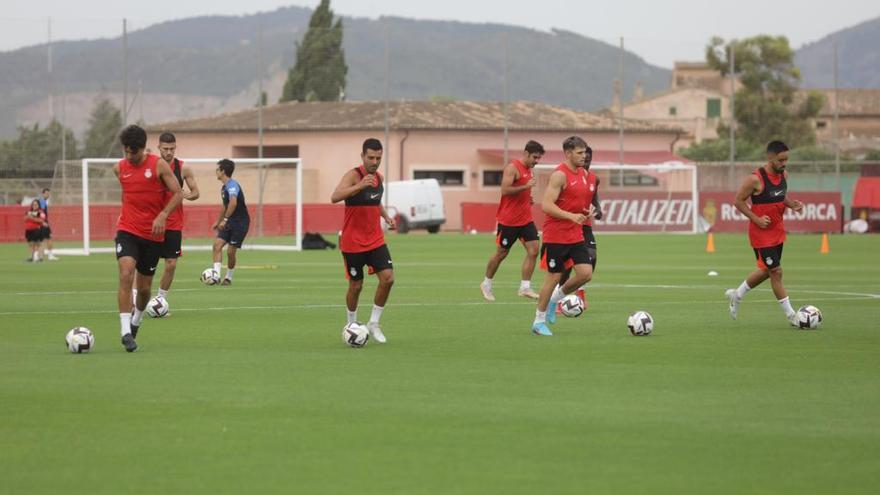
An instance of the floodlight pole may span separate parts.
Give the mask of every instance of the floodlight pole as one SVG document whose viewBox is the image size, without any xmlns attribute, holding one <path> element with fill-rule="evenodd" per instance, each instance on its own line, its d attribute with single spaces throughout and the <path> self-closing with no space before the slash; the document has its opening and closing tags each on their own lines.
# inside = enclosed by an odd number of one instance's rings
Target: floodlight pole
<svg viewBox="0 0 880 495">
<path fill-rule="evenodd" d="M 839 93 L 838 50 L 838 44 L 836 39 L 834 45 L 833 70 L 834 68 L 834 115 L 833 124 L 834 128 L 835 158 L 835 174 L 836 178 L 835 182 L 837 191 L 840 191 L 841 180 L 840 179 L 840 144 L 839 121 Z"/>
<path fill-rule="evenodd" d="M 258 17 L 257 70 L 258 92 L 257 118 L 258 138 L 258 159 L 263 160 L 263 32 L 262 17 Z M 264 234 L 263 215 L 264 211 L 263 207 L 264 195 L 264 164 L 261 160 L 258 164 L 259 193 L 258 216 L 258 236 L 262 238 Z"/>
<path fill-rule="evenodd" d="M 386 20 L 384 24 L 384 74 L 385 78 L 384 85 L 384 144 L 385 152 L 383 157 L 384 165 L 385 179 L 387 182 L 389 175 L 389 166 L 390 136 L 390 77 L 390 38 L 388 21 Z M 384 199 L 386 211 L 389 206 L 389 194 L 386 189 L 383 200 Z M 397 180 L 404 180 L 400 176 Z"/>
<path fill-rule="evenodd" d="M 122 22 L 123 30 L 123 124 L 124 126 L 128 124 L 128 97 L 127 93 L 128 89 L 127 85 L 128 83 L 128 75 L 127 54 L 128 50 L 127 33 L 127 19 L 123 18 Z"/>
<path fill-rule="evenodd" d="M 504 145 L 503 162 L 503 167 L 509 163 L 509 37 L 507 32 L 503 32 L 504 57 L 503 80 L 503 141 Z"/>
</svg>

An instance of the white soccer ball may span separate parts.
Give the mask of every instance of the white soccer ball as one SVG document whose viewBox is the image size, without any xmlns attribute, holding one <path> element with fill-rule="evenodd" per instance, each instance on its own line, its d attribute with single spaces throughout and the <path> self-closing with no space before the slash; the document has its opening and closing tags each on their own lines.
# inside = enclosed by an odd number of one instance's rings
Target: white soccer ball
<svg viewBox="0 0 880 495">
<path fill-rule="evenodd" d="M 584 303 L 577 294 L 569 294 L 559 301 L 559 307 L 563 315 L 570 318 L 578 317 L 584 312 Z"/>
<path fill-rule="evenodd" d="M 85 327 L 75 327 L 68 332 L 65 339 L 68 350 L 72 353 L 88 353 L 94 346 L 94 337 L 91 331 Z"/>
<path fill-rule="evenodd" d="M 204 284 L 209 285 L 214 285 L 220 282 L 219 274 L 212 269 L 214 268 L 208 268 L 203 271 L 201 275 L 200 279 Z"/>
<path fill-rule="evenodd" d="M 633 336 L 646 336 L 652 333 L 654 320 L 648 312 L 644 311 L 637 311 L 628 317 L 627 326 Z"/>
<path fill-rule="evenodd" d="M 362 324 L 356 322 L 345 325 L 342 332 L 342 339 L 345 344 L 353 348 L 360 348 L 366 345 L 370 337 L 369 330 Z"/>
<path fill-rule="evenodd" d="M 167 316 L 170 308 L 167 300 L 163 297 L 156 296 L 149 300 L 145 310 L 150 317 L 157 318 L 161 318 Z"/>
<path fill-rule="evenodd" d="M 819 328 L 823 320 L 822 313 L 817 307 L 810 305 L 805 305 L 798 309 L 797 314 L 797 318 L 798 328 L 807 330 Z"/>
</svg>

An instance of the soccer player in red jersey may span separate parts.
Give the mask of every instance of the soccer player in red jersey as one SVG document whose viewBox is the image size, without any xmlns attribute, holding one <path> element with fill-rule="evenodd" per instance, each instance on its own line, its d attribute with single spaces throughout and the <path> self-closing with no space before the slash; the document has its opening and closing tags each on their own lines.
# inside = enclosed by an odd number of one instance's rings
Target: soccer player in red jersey
<svg viewBox="0 0 880 495">
<path fill-rule="evenodd" d="M 543 241 L 540 266 L 548 271 L 539 296 L 536 314 L 531 331 L 537 335 L 553 336 L 547 324 L 556 322 L 555 304 L 566 295 L 571 293 L 591 279 L 592 269 L 590 257 L 583 235 L 583 225 L 593 213 L 588 209 L 595 186 L 595 176 L 583 171 L 588 145 L 581 137 L 571 136 L 563 142 L 565 161 L 552 173 L 542 201 L 542 209 L 546 215 L 543 227 Z M 562 272 L 572 267 L 574 273 L 561 287 L 557 287 Z"/>
<path fill-rule="evenodd" d="M 135 339 L 142 320 L 144 310 L 150 298 L 151 284 L 162 248 L 167 218 L 182 201 L 181 188 L 168 163 L 159 156 L 145 153 L 147 133 L 137 125 L 128 125 L 120 134 L 119 138 L 124 150 L 124 158 L 113 167 L 122 189 L 122 212 L 117 222 L 116 249 L 119 273 L 118 305 L 121 327 L 122 343 L 128 353 L 137 350 Z M 135 278 L 135 270 L 137 270 L 138 295 L 134 311 L 131 311 L 132 285 Z"/>
<path fill-rule="evenodd" d="M 378 280 L 371 316 L 367 326 L 373 338 L 380 343 L 386 343 L 386 338 L 381 329 L 379 321 L 394 282 L 392 260 L 383 235 L 380 218 L 384 219 L 391 230 L 396 227 L 394 219 L 390 217 L 382 204 L 382 197 L 384 190 L 384 180 L 378 170 L 382 158 L 383 148 L 379 140 L 370 137 L 362 145 L 362 164 L 345 173 L 331 196 L 331 203 L 345 202 L 344 223 L 339 245 L 343 255 L 349 285 L 346 297 L 348 323 L 356 322 L 359 296 L 363 286 L 363 265 L 370 266 L 370 273 L 376 273 Z"/>
<path fill-rule="evenodd" d="M 539 239 L 537 230 L 532 218 L 532 200 L 531 191 L 537 182 L 532 171 L 543 155 L 545 150 L 540 143 L 530 140 L 525 146 L 522 160 L 514 160 L 504 168 L 501 185 L 501 198 L 496 217 L 498 223 L 496 239 L 497 250 L 489 261 L 486 269 L 484 281 L 480 285 L 483 297 L 490 302 L 496 300 L 492 291 L 493 278 L 502 262 L 507 256 L 514 243 L 518 240 L 522 241 L 527 252 L 522 265 L 521 280 L 518 295 L 534 299 L 539 297 L 531 288 L 531 278 L 534 270 L 539 247 Z"/>
<path fill-rule="evenodd" d="M 593 231 L 593 219 L 600 221 L 603 215 L 598 195 L 600 180 L 590 170 L 593 155 L 592 148 L 588 146 L 584 165 L 584 169 L 588 174 L 588 180 L 592 186 L 594 179 L 596 184 L 590 190 L 591 195 L 589 208 L 592 210 L 592 214 L 588 216 L 587 220 L 583 225 L 583 229 L 584 241 L 590 256 L 590 262 L 594 274 L 597 262 L 597 245 Z M 587 303 L 585 292 L 585 285 L 576 290 L 586 309 Z M 568 279 L 572 269 L 568 269 L 561 274 L 559 285 L 564 284 Z M 561 309 L 557 307 L 557 314 L 561 313 Z"/>
<path fill-rule="evenodd" d="M 165 236 L 160 257 L 165 259 L 164 270 L 159 285 L 157 298 L 166 298 L 173 280 L 176 269 L 177 260 L 182 254 L 182 232 L 184 224 L 183 205 L 181 204 L 167 217 Z M 176 138 L 174 134 L 169 132 L 163 132 L 159 138 L 159 152 L 162 159 L 169 164 L 176 179 L 182 189 L 185 183 L 188 190 L 183 191 L 183 199 L 194 202 L 200 195 L 195 177 L 190 167 L 186 166 L 183 161 L 175 157 L 176 151 Z M 133 290 L 133 299 L 137 296 L 136 281 Z M 172 195 L 171 191 L 166 191 L 166 197 L 169 201 Z"/>
<path fill-rule="evenodd" d="M 804 206 L 801 202 L 787 198 L 787 176 L 786 167 L 789 149 L 781 140 L 768 143 L 767 150 L 768 163 L 757 169 L 745 179 L 736 194 L 735 205 L 749 220 L 749 239 L 757 260 L 757 269 L 750 274 L 737 289 L 727 289 L 726 294 L 729 300 L 729 310 L 732 318 L 737 319 L 738 306 L 745 294 L 769 278 L 775 296 L 790 323 L 797 327 L 796 313 L 793 309 L 782 281 L 781 257 L 786 236 L 783 221 L 783 215 L 787 207 L 800 212 Z M 745 202 L 750 199 L 751 208 Z"/>
</svg>

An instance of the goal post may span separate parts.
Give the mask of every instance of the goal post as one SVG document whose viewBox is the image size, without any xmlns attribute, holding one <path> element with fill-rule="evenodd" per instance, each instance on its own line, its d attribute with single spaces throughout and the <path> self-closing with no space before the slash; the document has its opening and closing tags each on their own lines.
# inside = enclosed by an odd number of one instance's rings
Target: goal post
<svg viewBox="0 0 880 495">
<path fill-rule="evenodd" d="M 590 168 L 600 180 L 599 197 L 604 215 L 602 221 L 593 221 L 602 232 L 662 232 L 697 233 L 702 231 L 699 209 L 698 167 L 694 164 L 679 162 L 668 162 L 659 164 L 634 165 L 628 164 L 593 164 Z M 544 186 L 550 174 L 559 164 L 539 164 L 535 168 Z"/>
<path fill-rule="evenodd" d="M 302 249 L 303 207 L 302 160 L 298 158 L 232 158 L 236 165 L 233 178 L 242 185 L 251 219 L 250 230 L 241 250 L 298 251 Z M 72 205 L 74 197 L 81 195 L 81 224 L 71 228 L 81 231 L 82 248 L 56 249 L 57 253 L 72 255 L 89 255 L 93 253 L 109 253 L 115 250 L 111 247 L 94 247 L 92 242 L 96 235 L 105 238 L 121 207 L 121 187 L 111 169 L 120 159 L 86 158 L 80 161 L 81 191 L 74 191 L 75 184 L 66 178 L 74 175 L 64 171 L 67 205 Z M 212 249 L 211 243 L 199 242 L 199 238 L 214 237 L 208 227 L 217 217 L 222 203 L 215 171 L 220 158 L 179 158 L 193 172 L 200 190 L 200 198 L 193 202 L 184 200 L 184 217 L 194 217 L 184 230 L 184 249 L 188 251 L 204 251 Z M 265 237 L 293 237 L 293 243 L 266 242 Z M 198 230 L 194 232 L 189 228 L 192 223 L 198 225 Z M 98 218 L 100 226 L 93 224 Z"/>
</svg>

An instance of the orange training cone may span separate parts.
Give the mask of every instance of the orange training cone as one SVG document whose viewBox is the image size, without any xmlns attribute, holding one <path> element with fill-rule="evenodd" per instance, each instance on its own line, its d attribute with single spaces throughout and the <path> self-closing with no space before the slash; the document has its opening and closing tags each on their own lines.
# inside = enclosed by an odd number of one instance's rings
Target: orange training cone
<svg viewBox="0 0 880 495">
<path fill-rule="evenodd" d="M 708 233 L 706 249 L 707 254 L 708 253 L 715 253 L 714 237 L 712 232 Z"/>
<path fill-rule="evenodd" d="M 828 254 L 830 253 L 829 242 L 829 238 L 827 233 L 823 233 L 820 250 L 820 254 Z"/>
</svg>

